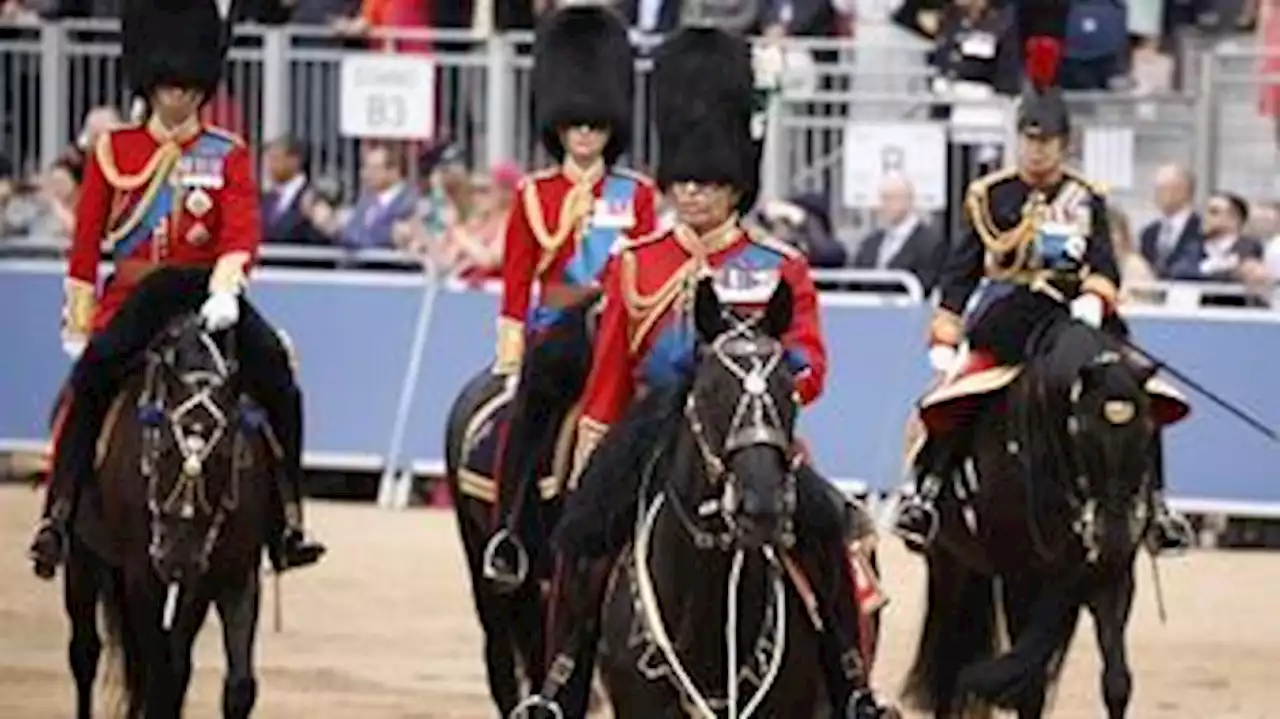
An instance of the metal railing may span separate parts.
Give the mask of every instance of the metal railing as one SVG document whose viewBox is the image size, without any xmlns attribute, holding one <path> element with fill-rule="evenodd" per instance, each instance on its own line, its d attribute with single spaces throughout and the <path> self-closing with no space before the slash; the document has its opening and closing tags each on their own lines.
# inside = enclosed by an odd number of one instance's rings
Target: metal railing
<svg viewBox="0 0 1280 719">
<path fill-rule="evenodd" d="M 436 105 L 439 127 L 459 143 L 473 167 L 485 167 L 500 159 L 512 159 L 530 168 L 546 161 L 536 139 L 530 81 L 530 36 L 524 32 L 484 38 L 466 31 L 402 30 L 379 32 L 359 41 L 340 38 L 318 28 L 242 25 L 230 54 L 223 94 L 211 103 L 214 120 L 244 134 L 253 145 L 289 133 L 307 142 L 313 176 L 335 176 L 353 193 L 358 169 L 357 140 L 339 136 L 339 67 L 343 56 L 355 48 L 429 53 L 438 69 Z M 814 189 L 829 192 L 838 226 L 862 225 L 865 209 L 843 206 L 843 158 L 850 121 L 928 121 L 934 108 L 956 104 L 931 94 L 923 42 L 798 39 L 789 42 L 788 82 L 776 116 L 779 126 L 763 182 L 768 194 L 783 195 Z M 1274 162 L 1274 147 L 1260 152 L 1257 113 L 1242 98 L 1258 85 L 1256 52 L 1221 49 L 1204 55 L 1198 78 L 1187 94 L 1138 97 L 1123 93 L 1072 95 L 1078 126 L 1131 127 L 1135 130 L 1134 185 L 1117 193 L 1122 205 L 1140 213 L 1146 210 L 1151 171 L 1158 162 L 1177 161 L 1198 169 L 1202 187 L 1218 186 L 1220 177 L 1242 178 L 1250 190 L 1261 189 Z M 29 171 L 46 165 L 77 136 L 84 113 L 102 103 L 125 108 L 127 92 L 119 70 L 118 22 L 67 20 L 7 29 L 0 46 L 0 149 Z M 653 38 L 637 38 L 639 57 L 633 145 L 629 162 L 642 169 L 653 167 L 658 151 L 648 121 L 648 54 Z M 1250 149 L 1242 149 L 1236 135 L 1242 122 L 1249 126 Z M 966 179 L 954 166 L 948 181 L 960 187 Z"/>
</svg>

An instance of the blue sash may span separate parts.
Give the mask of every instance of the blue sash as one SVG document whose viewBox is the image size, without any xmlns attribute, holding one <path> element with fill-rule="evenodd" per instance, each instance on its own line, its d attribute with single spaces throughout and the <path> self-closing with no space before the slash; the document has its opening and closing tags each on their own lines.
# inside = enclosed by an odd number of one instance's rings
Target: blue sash
<svg viewBox="0 0 1280 719">
<path fill-rule="evenodd" d="M 606 265 L 617 241 L 631 228 L 616 226 L 600 226 L 595 222 L 596 213 L 593 207 L 593 214 L 583 235 L 565 269 L 565 283 L 576 286 L 586 286 L 595 282 Z M 610 173 L 605 180 L 600 199 L 608 211 L 630 211 L 633 225 L 636 219 L 634 201 L 638 183 L 634 178 Z M 540 305 L 532 309 L 529 316 L 529 326 L 535 329 L 545 328 L 555 322 L 560 316 L 560 309 Z"/>
<path fill-rule="evenodd" d="M 112 258 L 117 261 L 127 258 L 144 242 L 152 237 L 163 219 L 169 215 L 173 208 L 174 188 L 169 179 L 181 161 L 180 157 L 167 171 L 151 180 L 159 186 L 151 196 L 148 204 L 144 207 L 135 208 L 131 216 L 141 213 L 141 218 L 128 232 L 125 236 L 115 243 L 111 250 Z M 234 146 L 229 139 L 206 131 L 181 157 L 209 157 L 224 158 Z"/>
</svg>

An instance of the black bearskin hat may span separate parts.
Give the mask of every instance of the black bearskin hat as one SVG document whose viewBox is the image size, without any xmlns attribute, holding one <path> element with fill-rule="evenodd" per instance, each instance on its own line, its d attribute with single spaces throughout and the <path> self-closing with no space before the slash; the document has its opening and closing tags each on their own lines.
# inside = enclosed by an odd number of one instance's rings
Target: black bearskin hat
<svg viewBox="0 0 1280 719">
<path fill-rule="evenodd" d="M 124 72 L 131 90 L 137 95 L 147 99 L 157 87 L 166 85 L 200 90 L 208 98 L 214 94 L 220 80 L 226 55 L 230 42 L 231 3 L 227 3 L 228 15 L 224 19 L 215 0 L 126 0 L 122 14 L 122 59 Z"/>
<path fill-rule="evenodd" d="M 533 51 L 532 87 L 539 134 L 544 146 L 558 160 L 563 160 L 564 154 L 559 132 L 565 127 L 580 124 L 607 126 L 611 135 L 603 153 L 606 164 L 613 164 L 627 149 L 631 141 L 634 88 L 634 54 L 625 25 L 615 12 L 605 7 L 590 5 L 569 5 L 547 17 L 537 26 Z"/>
<path fill-rule="evenodd" d="M 1024 0 L 1017 8 L 1019 33 L 1023 43 L 1024 65 L 1028 83 L 1019 104 L 1017 123 L 1019 132 L 1032 135 L 1065 136 L 1070 133 L 1070 120 L 1068 108 L 1057 84 L 1059 68 L 1064 49 L 1071 0 Z"/>
<path fill-rule="evenodd" d="M 711 27 L 688 27 L 681 30 L 657 50 L 651 83 L 654 118 L 659 141 L 658 184 L 665 189 L 678 182 L 690 181 L 731 185 L 742 194 L 737 209 L 743 214 L 753 207 L 758 192 L 762 145 L 752 133 L 757 104 L 750 48 L 741 37 Z"/>
</svg>

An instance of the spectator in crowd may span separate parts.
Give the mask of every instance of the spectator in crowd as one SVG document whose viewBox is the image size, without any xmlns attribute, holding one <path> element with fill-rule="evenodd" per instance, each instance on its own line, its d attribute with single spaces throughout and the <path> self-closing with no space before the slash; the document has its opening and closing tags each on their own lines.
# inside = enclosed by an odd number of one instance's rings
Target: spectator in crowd
<svg viewBox="0 0 1280 719">
<path fill-rule="evenodd" d="M 1146 260 L 1137 249 L 1128 215 L 1115 205 L 1110 203 L 1107 208 L 1107 216 L 1111 239 L 1120 275 L 1122 296 L 1127 301 L 1145 301 L 1155 299 L 1148 288 L 1142 286 L 1154 283 L 1158 278 Z"/>
<path fill-rule="evenodd" d="M 449 228 L 440 242 L 429 245 L 430 254 L 442 270 L 469 282 L 477 283 L 500 276 L 503 255 L 506 220 L 515 198 L 515 189 L 521 173 L 513 163 L 502 163 L 494 168 L 492 172 L 473 175 L 470 186 L 471 210 L 466 217 Z"/>
<path fill-rule="evenodd" d="M 1126 4 L 1123 0 L 1072 0 L 1068 22 L 1068 30 L 1059 78 L 1059 82 L 1064 90 L 1105 90 L 1110 88 L 1114 79 L 1126 73 L 1129 38 Z"/>
<path fill-rule="evenodd" d="M 768 201 L 761 206 L 756 219 L 764 229 L 778 239 L 797 248 L 804 253 L 810 265 L 816 268 L 838 268 L 846 266 L 848 259 L 847 249 L 834 235 L 828 207 L 830 201 L 826 195 L 819 193 L 795 195 L 787 201 Z"/>
<path fill-rule="evenodd" d="M 1252 286 L 1266 283 L 1266 269 L 1262 262 L 1264 254 L 1262 244 L 1258 240 L 1242 235 L 1243 229 L 1248 220 L 1248 204 L 1235 193 L 1220 191 L 1213 194 L 1206 204 L 1203 224 L 1204 238 L 1200 251 L 1196 256 L 1186 258 L 1170 269 L 1174 279 L 1223 282 L 1243 282 Z"/>
<path fill-rule="evenodd" d="M 76 150 L 67 151 L 53 163 L 41 177 L 37 203 L 38 211 L 27 228 L 27 234 L 34 238 L 64 248 L 69 246 L 75 224 L 75 208 L 84 165 L 82 156 Z"/>
<path fill-rule="evenodd" d="M 1155 174 L 1155 203 L 1161 216 L 1143 228 L 1140 234 L 1140 246 L 1141 254 L 1160 279 L 1171 278 L 1172 268 L 1179 265 L 1195 264 L 1201 255 L 1204 236 L 1199 215 L 1194 210 L 1195 178 L 1187 168 L 1171 164 L 1160 167 Z"/>
<path fill-rule="evenodd" d="M 666 34 L 677 28 L 680 24 L 684 0 L 622 0 L 621 8 L 630 25 L 642 33 L 651 34 Z"/>
<path fill-rule="evenodd" d="M 879 205 L 877 209 L 878 228 L 861 242 L 854 257 L 853 266 L 857 268 L 907 270 L 917 277 L 926 295 L 931 293 L 939 278 L 948 248 L 944 236 L 919 214 L 915 206 L 914 190 L 909 180 L 903 175 L 894 173 L 885 177 L 879 189 Z"/>
<path fill-rule="evenodd" d="M 263 239 L 269 243 L 328 244 L 328 239 L 316 229 L 311 220 L 310 215 L 315 199 L 311 189 L 306 164 L 307 151 L 305 145 L 297 138 L 286 136 L 272 141 L 266 146 L 263 156 L 267 177 L 261 205 L 261 219 L 263 226 Z"/>
<path fill-rule="evenodd" d="M 1257 30 L 1258 45 L 1260 62 L 1259 71 L 1259 113 L 1272 123 L 1273 138 L 1277 149 L 1280 149 L 1280 9 L 1273 0 L 1260 0 Z"/>
<path fill-rule="evenodd" d="M 4 154 L 0 152 L 0 240 L 12 239 L 24 237 L 28 234 L 39 212 L 37 198 L 20 176 L 13 162 Z"/>
<path fill-rule="evenodd" d="M 825 37 L 835 34 L 837 15 L 832 0 L 761 0 L 758 23 L 762 31 L 771 31 L 786 37 Z"/>
<path fill-rule="evenodd" d="M 1012 8 L 1000 5 L 990 0 L 955 0 L 942 13 L 934 48 L 927 59 L 935 74 L 931 85 L 934 93 L 948 99 L 973 99 L 989 97 L 997 93 L 1015 96 L 1021 88 L 1021 54 Z M 942 113 L 934 112 L 937 119 L 945 119 L 949 105 L 941 105 Z"/>
<path fill-rule="evenodd" d="M 394 230 L 399 243 L 423 247 L 425 242 L 438 243 L 448 229 L 463 220 L 470 193 L 470 177 L 460 147 L 447 140 L 440 140 L 426 148 L 420 155 L 418 161 L 418 189 L 419 197 L 413 218 L 402 223 Z"/>
<path fill-rule="evenodd" d="M 338 237 L 340 244 L 350 249 L 393 248 L 392 228 L 397 221 L 410 218 L 413 214 L 417 201 L 417 192 L 405 179 L 403 152 L 398 145 L 373 143 L 362 148 L 360 177 L 361 189 L 354 208 L 344 224 Z"/>
</svg>

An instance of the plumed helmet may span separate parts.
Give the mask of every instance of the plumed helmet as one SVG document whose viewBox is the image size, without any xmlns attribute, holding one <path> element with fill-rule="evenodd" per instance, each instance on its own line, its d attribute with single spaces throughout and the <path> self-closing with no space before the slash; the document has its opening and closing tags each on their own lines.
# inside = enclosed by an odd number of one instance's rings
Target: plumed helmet
<svg viewBox="0 0 1280 719">
<path fill-rule="evenodd" d="M 538 131 L 545 148 L 559 161 L 565 156 L 559 134 L 563 128 L 578 124 L 608 127 L 611 135 L 604 151 L 605 163 L 612 164 L 628 149 L 631 140 L 634 90 L 634 54 L 626 28 L 619 16 L 609 8 L 591 4 L 576 3 L 567 5 L 543 19 L 537 27 L 533 49 L 534 63 L 532 82 Z"/>
<path fill-rule="evenodd" d="M 1018 130 L 1026 135 L 1063 136 L 1070 134 L 1070 118 L 1068 109 L 1058 84 L 1058 74 L 1064 49 L 1071 0 L 1023 0 L 1017 8 L 1018 26 L 1023 45 L 1025 74 L 1028 82 L 1019 103 L 1017 120 Z"/>
<path fill-rule="evenodd" d="M 754 128 L 758 105 L 749 45 L 741 37 L 713 27 L 686 27 L 673 36 L 656 51 L 652 81 L 652 104 L 659 145 L 657 179 L 663 189 L 682 181 L 727 184 L 741 192 L 738 211 L 745 214 L 754 205 L 759 186 L 762 143 Z"/>
<path fill-rule="evenodd" d="M 166 85 L 200 90 L 207 97 L 212 96 L 220 80 L 230 40 L 231 0 L 127 0 L 122 10 L 122 61 L 124 73 L 132 91 L 139 96 L 148 97 L 157 87 Z"/>
</svg>

